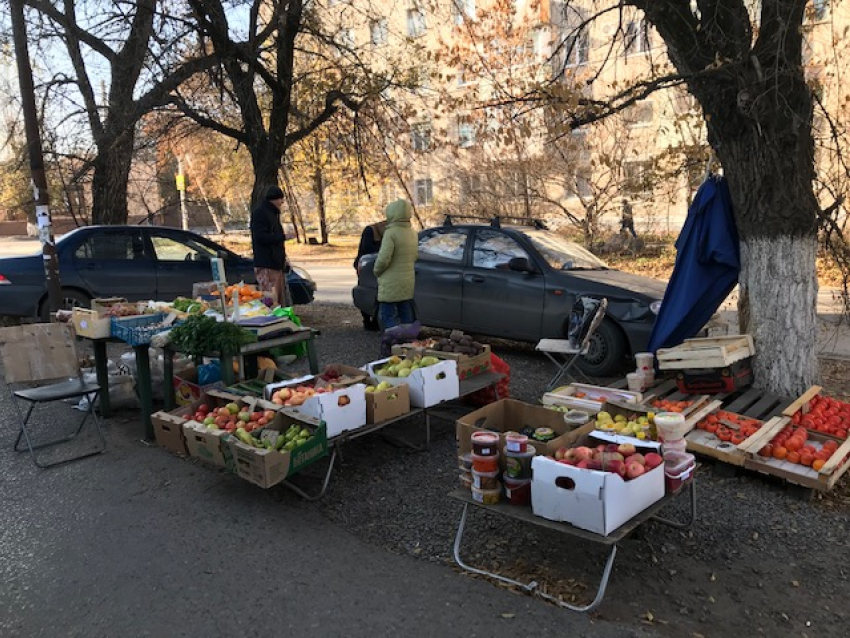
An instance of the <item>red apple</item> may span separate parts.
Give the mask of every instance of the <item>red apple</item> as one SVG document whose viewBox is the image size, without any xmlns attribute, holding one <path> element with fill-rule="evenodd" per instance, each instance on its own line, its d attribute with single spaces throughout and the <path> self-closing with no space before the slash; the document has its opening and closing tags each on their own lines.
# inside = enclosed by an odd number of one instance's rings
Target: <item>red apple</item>
<svg viewBox="0 0 850 638">
<path fill-rule="evenodd" d="M 592 457 L 594 452 L 590 447 L 581 446 L 574 449 L 574 458 L 579 461 L 584 460 L 590 460 Z"/>
<path fill-rule="evenodd" d="M 270 421 L 274 418 L 275 414 L 276 413 L 272 410 L 265 410 L 263 413 L 263 417 L 269 421 Z"/>
<path fill-rule="evenodd" d="M 655 468 L 663 463 L 663 457 L 657 453 L 651 452 L 644 455 L 645 463 L 646 468 L 650 470 Z"/>
<path fill-rule="evenodd" d="M 645 458 L 643 454 L 639 453 L 635 453 L 627 457 L 627 462 L 635 462 L 645 466 Z"/>
<path fill-rule="evenodd" d="M 595 449 L 598 452 L 605 452 L 608 444 L 601 443 L 603 444 L 598 444 Z"/>
<path fill-rule="evenodd" d="M 581 469 L 589 469 L 590 461 L 585 459 L 578 461 L 575 466 Z"/>
<path fill-rule="evenodd" d="M 563 447 L 556 449 L 555 456 L 554 454 L 555 459 L 559 461 L 564 459 L 567 458 L 567 454 L 568 452 L 567 448 Z"/>
<path fill-rule="evenodd" d="M 634 479 L 644 474 L 645 470 L 644 466 L 639 463 L 631 462 L 626 465 L 626 476 L 630 479 Z"/>
<path fill-rule="evenodd" d="M 605 469 L 610 472 L 615 473 L 622 477 L 624 477 L 626 473 L 626 464 L 624 461 L 616 460 L 612 460 L 606 465 Z"/>
<path fill-rule="evenodd" d="M 613 443 L 608 443 L 610 444 L 607 444 L 604 451 L 608 453 L 618 452 L 619 450 L 618 451 L 619 446 L 617 444 Z"/>
<path fill-rule="evenodd" d="M 615 450 L 625 457 L 633 456 L 637 451 L 635 445 L 630 443 L 623 443 L 616 447 L 618 448 Z"/>
<path fill-rule="evenodd" d="M 602 464 L 600 461 L 592 460 L 588 462 L 588 469 L 595 470 L 601 470 L 603 469 Z"/>
<path fill-rule="evenodd" d="M 209 412 L 210 412 L 210 406 L 206 404 L 200 404 L 197 409 L 198 412 L 205 414 Z"/>
</svg>

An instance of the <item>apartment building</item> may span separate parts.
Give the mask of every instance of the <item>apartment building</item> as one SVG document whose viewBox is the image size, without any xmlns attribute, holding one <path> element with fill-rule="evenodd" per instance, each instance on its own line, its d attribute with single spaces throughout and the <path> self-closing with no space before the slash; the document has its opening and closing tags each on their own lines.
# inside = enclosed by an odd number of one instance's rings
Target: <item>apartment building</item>
<svg viewBox="0 0 850 638">
<path fill-rule="evenodd" d="M 638 231 L 678 232 L 692 197 L 705 176 L 709 154 L 704 123 L 697 103 L 682 87 L 656 92 L 603 122 L 572 129 L 566 115 L 576 110 L 579 99 L 603 100 L 629 84 L 671 71 L 663 41 L 636 8 L 608 10 L 619 3 L 588 0 L 374 0 L 366 4 L 349 0 L 326 0 L 329 19 L 338 20 L 341 43 L 365 53 L 376 68 L 383 68 L 393 80 L 384 96 L 405 119 L 390 137 L 399 172 L 422 217 L 435 219 L 445 212 L 498 213 L 544 217 L 555 224 L 576 224 L 592 215 L 596 226 L 617 228 L 624 199 L 632 206 Z M 843 27 L 848 24 L 847 8 L 822 0 L 813 0 L 806 18 L 806 69 L 824 104 L 841 117 L 844 104 L 840 91 Z M 384 188 L 385 199 L 402 194 L 389 183 Z M 553 98 L 562 106 L 547 110 L 540 105 Z M 817 128 L 823 133 L 828 123 L 816 117 Z"/>
</svg>

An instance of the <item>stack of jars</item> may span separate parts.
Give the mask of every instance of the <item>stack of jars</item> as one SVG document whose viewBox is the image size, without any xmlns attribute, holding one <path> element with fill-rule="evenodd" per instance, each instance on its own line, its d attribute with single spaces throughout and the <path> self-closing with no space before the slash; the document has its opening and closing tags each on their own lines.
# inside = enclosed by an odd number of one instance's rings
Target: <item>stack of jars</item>
<svg viewBox="0 0 850 638">
<path fill-rule="evenodd" d="M 473 499 L 484 504 L 494 504 L 499 502 L 502 488 L 499 478 L 499 435 L 491 432 L 474 432 L 471 437 L 472 449 L 471 488 Z"/>
<path fill-rule="evenodd" d="M 527 436 L 509 431 L 506 435 L 506 443 L 505 448 L 506 460 L 504 476 L 504 485 L 506 497 L 511 504 L 518 505 L 529 505 L 531 497 L 531 463 L 536 451 L 535 447 L 529 444 Z"/>
<path fill-rule="evenodd" d="M 655 415 L 654 419 L 659 438 L 662 444 L 662 454 L 664 459 L 666 491 L 671 492 L 678 491 L 682 485 L 691 479 L 695 465 L 695 457 L 686 451 L 686 441 L 684 437 L 687 429 L 684 416 L 680 413 L 662 412 Z"/>
</svg>

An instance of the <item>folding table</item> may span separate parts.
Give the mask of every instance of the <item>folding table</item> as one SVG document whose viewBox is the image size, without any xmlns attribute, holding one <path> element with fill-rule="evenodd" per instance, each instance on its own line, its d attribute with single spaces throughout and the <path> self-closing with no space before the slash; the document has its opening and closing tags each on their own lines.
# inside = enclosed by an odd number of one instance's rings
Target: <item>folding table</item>
<svg viewBox="0 0 850 638">
<path fill-rule="evenodd" d="M 678 529 L 689 529 L 696 519 L 696 494 L 693 479 L 677 492 L 668 494 L 614 531 L 606 536 L 578 528 L 569 524 L 551 521 L 534 515 L 531 506 L 518 506 L 502 501 L 494 505 L 485 505 L 473 499 L 470 490 L 459 490 L 451 492 L 448 496 L 463 503 L 464 505 L 454 544 L 454 557 L 457 564 L 463 569 L 475 574 L 484 575 L 521 588 L 573 611 L 588 612 L 598 607 L 604 596 L 617 552 L 618 543 L 643 523 L 653 520 Z M 539 590 L 536 581 L 525 583 L 488 571 L 469 566 L 460 558 L 460 550 L 470 505 L 481 508 L 489 512 L 543 528 L 571 535 L 577 538 L 611 547 L 595 597 L 589 605 L 572 605 Z M 658 513 L 675 498 L 686 491 L 690 494 L 690 514 L 687 520 L 681 522 L 659 517 Z"/>
</svg>

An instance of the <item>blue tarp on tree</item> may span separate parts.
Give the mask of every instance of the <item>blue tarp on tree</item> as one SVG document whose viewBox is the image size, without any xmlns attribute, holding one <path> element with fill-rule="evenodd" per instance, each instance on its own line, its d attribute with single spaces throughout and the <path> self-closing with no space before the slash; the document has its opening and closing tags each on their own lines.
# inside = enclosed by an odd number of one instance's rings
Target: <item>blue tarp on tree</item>
<svg viewBox="0 0 850 638">
<path fill-rule="evenodd" d="M 679 345 L 685 339 L 693 337 L 701 330 L 736 285 L 740 268 L 738 236 L 732 210 L 731 197 L 726 180 L 721 176 L 711 176 L 699 189 L 689 210 L 685 224 L 676 243 L 677 255 L 675 265 L 649 342 L 648 351 Z"/>
</svg>

